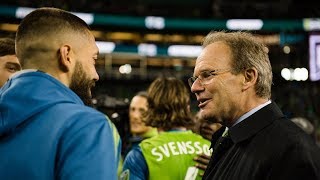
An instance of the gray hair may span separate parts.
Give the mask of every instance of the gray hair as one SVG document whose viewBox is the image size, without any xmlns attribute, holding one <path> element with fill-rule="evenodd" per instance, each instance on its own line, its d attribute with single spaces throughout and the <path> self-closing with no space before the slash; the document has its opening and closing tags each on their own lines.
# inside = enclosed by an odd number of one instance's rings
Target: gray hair
<svg viewBox="0 0 320 180">
<path fill-rule="evenodd" d="M 271 99 L 272 70 L 268 55 L 268 49 L 266 46 L 255 39 L 253 35 L 249 33 L 240 31 L 236 32 L 226 32 L 222 31 L 218 32 L 213 31 L 208 34 L 205 38 L 203 42 L 203 48 L 215 42 L 219 41 L 224 43 L 229 46 L 232 53 L 231 58 L 233 68 L 232 73 L 237 74 L 249 68 L 255 68 L 258 72 L 258 77 L 257 82 L 255 88 L 256 93 L 259 97 Z"/>
</svg>

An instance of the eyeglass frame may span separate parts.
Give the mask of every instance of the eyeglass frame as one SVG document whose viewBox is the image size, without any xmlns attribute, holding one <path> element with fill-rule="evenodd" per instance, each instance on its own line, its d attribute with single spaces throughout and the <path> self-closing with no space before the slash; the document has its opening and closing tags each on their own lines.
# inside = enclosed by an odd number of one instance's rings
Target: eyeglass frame
<svg viewBox="0 0 320 180">
<path fill-rule="evenodd" d="M 203 79 L 210 78 L 207 81 L 213 80 L 212 79 L 215 75 L 216 76 L 230 71 L 233 69 L 227 68 L 226 69 L 222 69 L 206 70 L 199 73 L 199 76 L 193 76 L 189 78 L 188 79 L 188 84 L 191 88 L 193 84 L 194 84 L 197 79 L 199 79 L 201 85 L 206 85 L 210 83 L 211 82 L 205 83 L 203 83 Z M 201 79 L 201 77 L 203 73 L 208 73 L 208 76 L 206 77 L 202 77 Z M 209 77 L 213 77 L 211 78 Z"/>
</svg>

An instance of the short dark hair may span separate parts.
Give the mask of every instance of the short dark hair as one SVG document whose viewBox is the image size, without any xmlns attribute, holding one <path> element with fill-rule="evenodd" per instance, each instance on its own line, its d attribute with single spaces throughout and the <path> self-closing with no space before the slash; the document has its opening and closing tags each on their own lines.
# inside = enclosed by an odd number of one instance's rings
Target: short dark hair
<svg viewBox="0 0 320 180">
<path fill-rule="evenodd" d="M 0 56 L 13 55 L 15 55 L 15 40 L 11 38 L 0 38 Z"/>
<path fill-rule="evenodd" d="M 18 58 L 24 61 L 25 58 L 32 57 L 33 53 L 37 53 L 46 52 L 52 50 L 53 39 L 59 43 L 62 43 L 67 40 L 71 39 L 70 35 L 77 34 L 84 36 L 89 35 L 90 31 L 89 27 L 82 19 L 71 13 L 60 9 L 55 8 L 43 7 L 35 10 L 28 14 L 21 22 L 17 30 L 16 35 L 16 54 Z"/>
</svg>

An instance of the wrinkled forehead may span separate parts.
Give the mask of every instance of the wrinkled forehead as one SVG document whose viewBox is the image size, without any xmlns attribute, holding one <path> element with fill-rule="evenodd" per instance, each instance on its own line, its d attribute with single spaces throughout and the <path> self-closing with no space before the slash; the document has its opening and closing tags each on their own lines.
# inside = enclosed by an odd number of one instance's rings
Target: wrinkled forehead
<svg viewBox="0 0 320 180">
<path fill-rule="evenodd" d="M 200 54 L 196 60 L 194 71 L 195 74 L 199 73 L 203 71 L 211 70 L 216 69 L 230 68 L 231 60 L 231 51 L 230 49 L 225 43 L 221 42 L 215 42 L 205 47 Z"/>
</svg>

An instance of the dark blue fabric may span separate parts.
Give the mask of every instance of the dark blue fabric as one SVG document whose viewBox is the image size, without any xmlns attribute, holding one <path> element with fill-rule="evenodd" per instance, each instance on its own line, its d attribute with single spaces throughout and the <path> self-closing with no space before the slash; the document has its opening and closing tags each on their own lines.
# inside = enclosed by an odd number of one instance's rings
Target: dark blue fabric
<svg viewBox="0 0 320 180">
<path fill-rule="evenodd" d="M 131 151 L 130 150 L 126 157 L 123 166 L 123 171 L 127 170 L 127 169 L 129 170 L 129 174 L 130 180 L 147 180 L 148 178 L 148 169 L 147 164 L 141 150 L 140 146 L 134 146 Z"/>
</svg>

